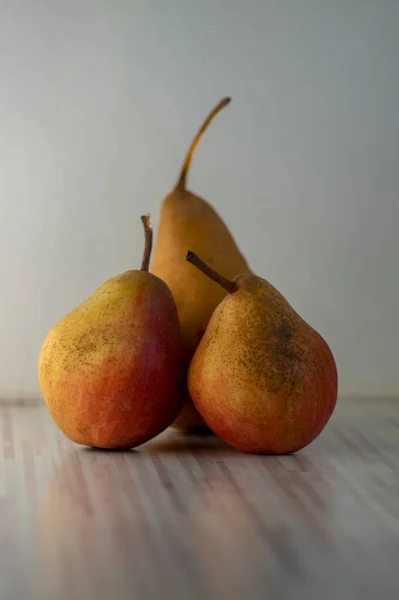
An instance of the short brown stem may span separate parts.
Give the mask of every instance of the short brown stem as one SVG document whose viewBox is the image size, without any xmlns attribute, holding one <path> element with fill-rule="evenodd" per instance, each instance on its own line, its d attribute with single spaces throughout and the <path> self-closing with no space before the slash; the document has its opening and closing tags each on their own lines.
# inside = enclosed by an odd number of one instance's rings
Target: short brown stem
<svg viewBox="0 0 399 600">
<path fill-rule="evenodd" d="M 150 214 L 147 214 L 140 217 L 144 227 L 145 240 L 145 244 L 141 268 L 141 271 L 149 271 L 149 266 L 152 248 L 153 238 L 153 232 L 151 218 Z"/>
<path fill-rule="evenodd" d="M 192 251 L 188 251 L 185 259 L 196 267 L 200 270 L 207 276 L 214 281 L 223 287 L 228 293 L 232 293 L 236 291 L 237 287 L 235 282 L 224 277 L 218 273 L 214 270 Z"/>
</svg>

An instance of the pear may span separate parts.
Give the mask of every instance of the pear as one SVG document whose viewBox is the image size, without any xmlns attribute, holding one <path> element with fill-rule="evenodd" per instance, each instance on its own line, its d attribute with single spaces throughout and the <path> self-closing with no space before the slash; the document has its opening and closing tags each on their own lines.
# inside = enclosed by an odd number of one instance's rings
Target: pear
<svg viewBox="0 0 399 600">
<path fill-rule="evenodd" d="M 243 452 L 281 454 L 299 451 L 310 443 L 322 432 L 333 412 L 337 400 L 338 378 L 334 357 L 325 340 L 295 312 L 284 296 L 267 281 L 253 274 L 239 274 L 231 281 L 217 273 L 190 251 L 185 258 L 229 293 L 215 310 L 189 367 L 188 386 L 194 405 L 211 430 L 226 442 Z"/>
<path fill-rule="evenodd" d="M 38 367 L 39 382 L 44 399 L 55 422 L 67 437 L 78 444 L 107 449 L 128 449 L 147 441 L 164 430 L 174 421 L 182 406 L 185 372 L 179 323 L 176 307 L 171 292 L 162 280 L 148 272 L 152 241 L 152 231 L 150 215 L 142 216 L 146 242 L 141 270 L 130 270 L 107 281 L 90 297 L 55 325 L 46 337 L 41 349 Z"/>
<path fill-rule="evenodd" d="M 215 116 L 230 102 L 230 98 L 224 98 L 210 113 L 196 135 L 188 151 L 176 185 L 172 191 L 162 202 L 159 225 L 151 271 L 166 282 L 171 290 L 175 300 L 180 321 L 185 359 L 187 367 L 206 328 L 214 310 L 226 294 L 225 290 L 185 263 L 184 256 L 189 248 L 203 257 L 208 263 L 228 277 L 232 277 L 241 272 L 250 272 L 248 265 L 224 222 L 211 205 L 205 200 L 186 189 L 187 175 L 196 149 L 203 134 Z M 175 424 L 178 428 L 186 430 L 201 428 L 204 424 L 187 394 L 184 408 Z"/>
</svg>

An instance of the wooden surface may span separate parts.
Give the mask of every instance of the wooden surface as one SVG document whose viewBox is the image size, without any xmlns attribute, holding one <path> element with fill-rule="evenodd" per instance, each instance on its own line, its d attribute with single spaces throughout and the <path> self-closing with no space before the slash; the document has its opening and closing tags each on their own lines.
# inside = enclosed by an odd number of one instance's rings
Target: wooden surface
<svg viewBox="0 0 399 600">
<path fill-rule="evenodd" d="M 170 431 L 137 450 L 120 454 L 96 451 L 75 445 L 62 436 L 43 407 L 0 407 L 0 600 L 100 600 L 195 599 L 296 600 L 386 600 L 399 598 L 399 402 L 340 402 L 332 420 L 318 440 L 299 454 L 282 458 L 242 455 L 213 438 L 190 438 Z"/>
</svg>

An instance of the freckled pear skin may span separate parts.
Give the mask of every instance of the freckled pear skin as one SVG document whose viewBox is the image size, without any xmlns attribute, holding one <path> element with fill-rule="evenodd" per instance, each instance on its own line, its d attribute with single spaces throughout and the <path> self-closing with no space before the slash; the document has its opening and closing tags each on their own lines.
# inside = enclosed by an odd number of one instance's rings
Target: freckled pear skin
<svg viewBox="0 0 399 600">
<path fill-rule="evenodd" d="M 225 441 L 240 450 L 251 453 L 287 454 L 299 451 L 310 443 L 322 432 L 334 410 L 337 401 L 338 379 L 335 361 L 329 347 L 323 338 L 295 312 L 284 297 L 266 280 L 251 274 L 243 274 L 230 281 L 222 279 L 230 293 L 216 309 L 190 365 L 188 377 L 188 387 L 195 406 L 211 430 Z M 188 253 L 188 260 L 206 272 L 200 265 L 202 261 Z"/>
<path fill-rule="evenodd" d="M 172 295 L 165 283 L 145 269 L 128 271 L 105 282 L 93 295 L 60 321 L 50 332 L 44 342 L 39 359 L 39 381 L 46 404 L 56 423 L 66 436 L 78 444 L 110 449 L 132 448 L 150 439 L 168 427 L 174 420 L 181 409 L 184 372 L 180 331 L 177 312 Z"/>
</svg>

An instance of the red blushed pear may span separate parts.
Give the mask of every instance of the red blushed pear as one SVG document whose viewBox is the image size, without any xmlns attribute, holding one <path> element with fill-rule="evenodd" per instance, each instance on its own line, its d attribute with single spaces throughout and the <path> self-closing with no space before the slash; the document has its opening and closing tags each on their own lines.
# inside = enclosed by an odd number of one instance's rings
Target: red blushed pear
<svg viewBox="0 0 399 600">
<path fill-rule="evenodd" d="M 188 389 L 196 408 L 210 429 L 223 440 L 240 450 L 252 453 L 286 454 L 299 451 L 310 443 L 322 432 L 333 412 L 337 400 L 338 380 L 337 369 L 331 350 L 323 338 L 295 312 L 286 299 L 267 281 L 253 274 L 241 274 L 231 281 L 218 274 L 193 253 L 189 251 L 185 259 L 223 287 L 229 293 L 215 310 L 190 364 L 188 376 Z"/>
<path fill-rule="evenodd" d="M 181 409 L 183 400 L 184 370 L 180 329 L 177 311 L 171 292 L 163 280 L 148 272 L 152 243 L 152 231 L 150 215 L 142 216 L 146 242 L 141 270 L 130 270 L 107 281 L 87 300 L 60 321 L 50 332 L 44 342 L 39 359 L 38 374 L 43 397 L 55 422 L 67 437 L 79 444 L 107 449 L 128 449 L 148 441 L 172 424 Z"/>
</svg>

